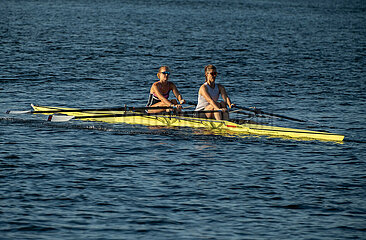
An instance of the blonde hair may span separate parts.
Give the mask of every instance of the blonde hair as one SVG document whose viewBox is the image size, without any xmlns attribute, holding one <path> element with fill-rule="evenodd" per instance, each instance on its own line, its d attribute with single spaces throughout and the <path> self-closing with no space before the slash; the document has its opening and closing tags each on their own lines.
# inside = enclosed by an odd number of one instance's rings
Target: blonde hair
<svg viewBox="0 0 366 240">
<path fill-rule="evenodd" d="M 169 72 L 170 70 L 171 69 L 167 66 L 161 66 L 158 71 L 159 74 L 162 70 L 162 69 L 166 68 Z"/>
</svg>

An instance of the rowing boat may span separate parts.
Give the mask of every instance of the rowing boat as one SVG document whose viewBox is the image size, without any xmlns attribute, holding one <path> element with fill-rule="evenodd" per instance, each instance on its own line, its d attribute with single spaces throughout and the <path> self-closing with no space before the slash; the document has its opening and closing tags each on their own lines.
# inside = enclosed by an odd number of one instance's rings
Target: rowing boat
<svg viewBox="0 0 366 240">
<path fill-rule="evenodd" d="M 62 115 L 71 117 L 67 119 L 77 119 L 89 121 L 98 121 L 115 124 L 117 123 L 134 124 L 150 126 L 183 127 L 213 129 L 237 135 L 246 135 L 250 134 L 255 135 L 261 135 L 275 137 L 288 138 L 306 140 L 312 140 L 333 141 L 342 142 L 345 136 L 337 134 L 320 131 L 315 131 L 291 128 L 278 127 L 253 123 L 242 123 L 240 124 L 233 121 L 207 119 L 194 117 L 190 117 L 171 114 L 167 115 L 163 114 L 151 115 L 141 112 L 130 111 L 126 109 L 124 110 L 116 110 L 80 111 L 80 109 L 72 108 L 65 108 L 41 106 L 32 105 L 34 113 L 49 114 L 55 113 L 58 115 L 50 115 L 49 121 L 52 117 L 59 116 L 59 114 L 64 114 Z"/>
</svg>

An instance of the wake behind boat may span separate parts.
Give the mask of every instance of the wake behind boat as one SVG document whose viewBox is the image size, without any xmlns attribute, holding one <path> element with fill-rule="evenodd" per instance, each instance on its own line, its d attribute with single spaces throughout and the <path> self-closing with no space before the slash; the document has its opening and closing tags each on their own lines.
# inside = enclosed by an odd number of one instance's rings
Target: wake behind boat
<svg viewBox="0 0 366 240">
<path fill-rule="evenodd" d="M 187 114 L 192 112 L 187 111 L 179 113 L 172 113 L 174 112 L 155 114 L 146 114 L 146 107 L 130 107 L 95 109 L 84 109 L 56 107 L 38 106 L 32 105 L 34 111 L 10 111 L 10 113 L 27 113 L 44 114 L 49 115 L 48 121 L 68 121 L 72 119 L 88 121 L 99 121 L 114 124 L 124 123 L 125 124 L 135 124 L 149 126 L 180 127 L 201 128 L 219 130 L 225 133 L 229 133 L 235 135 L 255 135 L 275 137 L 288 138 L 302 140 L 314 140 L 331 141 L 342 142 L 345 136 L 337 134 L 320 131 L 315 131 L 291 128 L 278 127 L 242 121 L 239 123 L 233 120 L 219 120 L 200 118 L 192 116 L 187 116 Z"/>
</svg>

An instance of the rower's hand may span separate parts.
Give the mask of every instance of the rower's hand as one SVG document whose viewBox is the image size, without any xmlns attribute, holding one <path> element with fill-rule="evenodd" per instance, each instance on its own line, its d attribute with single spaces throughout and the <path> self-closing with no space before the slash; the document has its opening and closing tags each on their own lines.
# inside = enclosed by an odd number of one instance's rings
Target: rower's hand
<svg viewBox="0 0 366 240">
<path fill-rule="evenodd" d="M 186 103 L 186 102 L 183 98 L 181 101 L 180 99 L 180 104 L 182 104 Z"/>
<path fill-rule="evenodd" d="M 236 107 L 236 105 L 234 104 L 230 104 L 229 107 L 230 109 L 234 107 Z"/>
<path fill-rule="evenodd" d="M 183 110 L 182 109 L 182 105 L 178 104 L 173 105 L 174 109 L 175 108 L 179 111 Z"/>
</svg>

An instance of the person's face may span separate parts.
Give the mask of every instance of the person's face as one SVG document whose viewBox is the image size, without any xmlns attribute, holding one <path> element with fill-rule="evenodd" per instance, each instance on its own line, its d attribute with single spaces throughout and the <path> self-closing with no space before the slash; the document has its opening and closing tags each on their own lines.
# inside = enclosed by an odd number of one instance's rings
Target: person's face
<svg viewBox="0 0 366 240">
<path fill-rule="evenodd" d="M 160 72 L 158 74 L 158 78 L 162 81 L 167 81 L 169 77 L 170 73 L 169 69 L 167 68 L 162 68 Z"/>
<path fill-rule="evenodd" d="M 207 70 L 206 75 L 207 81 L 211 82 L 215 81 L 217 74 L 216 70 L 212 69 L 208 69 L 210 70 Z"/>
</svg>

